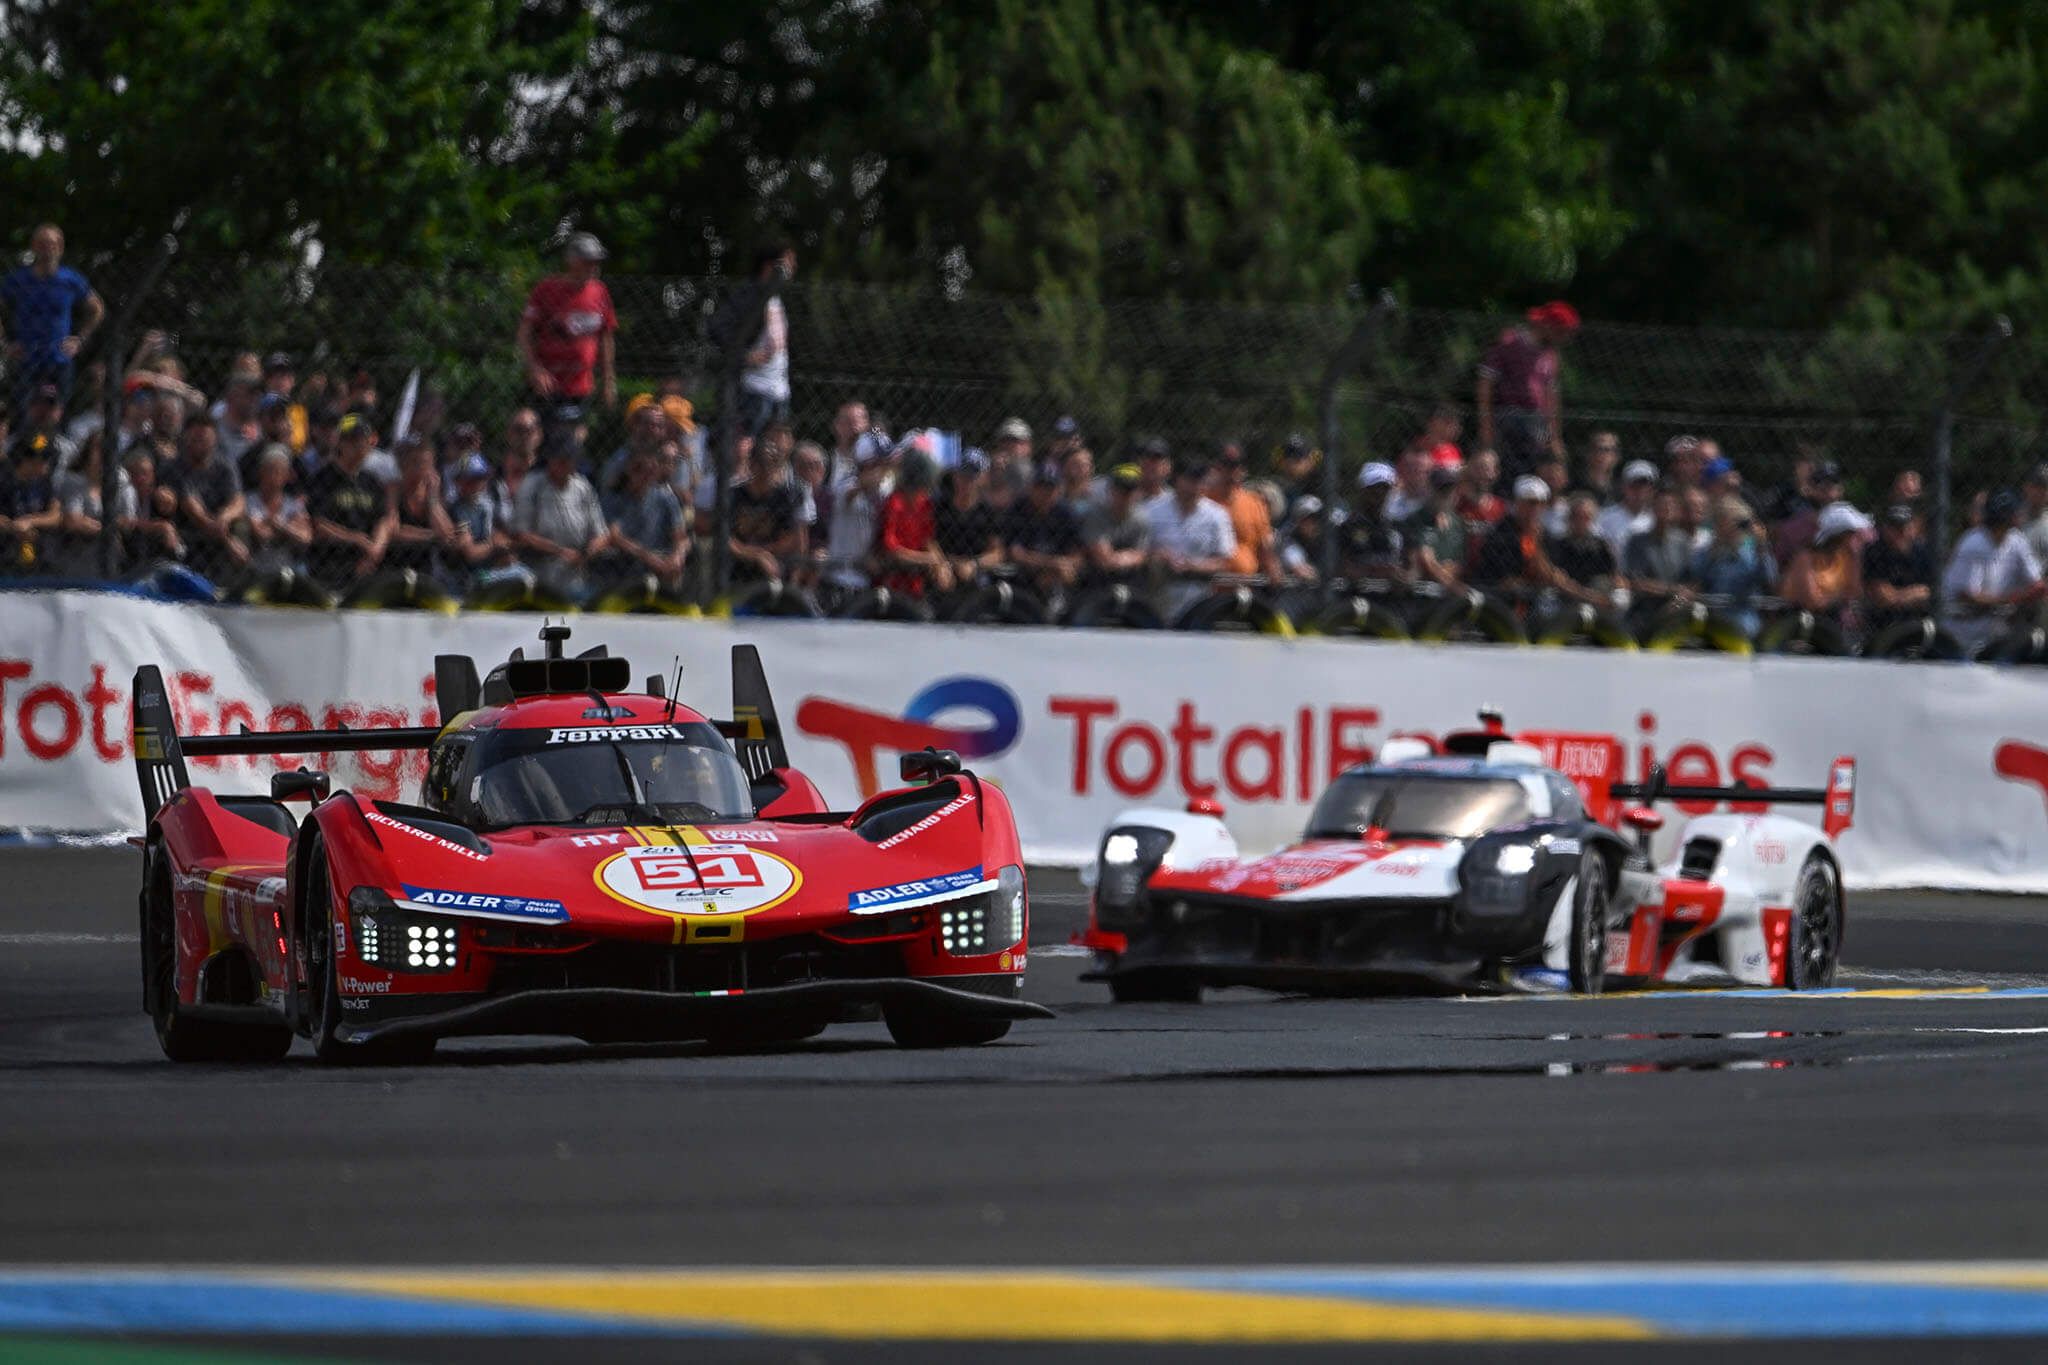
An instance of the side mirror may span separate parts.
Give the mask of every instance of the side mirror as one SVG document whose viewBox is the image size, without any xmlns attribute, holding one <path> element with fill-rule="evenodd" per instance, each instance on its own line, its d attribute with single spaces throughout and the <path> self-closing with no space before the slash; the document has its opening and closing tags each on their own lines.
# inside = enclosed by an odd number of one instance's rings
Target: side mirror
<svg viewBox="0 0 2048 1365">
<path fill-rule="evenodd" d="M 907 752 L 901 755 L 899 766 L 901 780 L 908 784 L 929 783 L 962 771 L 963 763 L 957 752 L 928 747 L 922 750 Z"/>
<path fill-rule="evenodd" d="M 331 787 L 330 775 L 323 771 L 312 771 L 301 768 L 297 770 L 273 774 L 270 784 L 271 799 L 281 802 L 303 796 L 314 801 L 324 800 L 329 794 Z"/>
<path fill-rule="evenodd" d="M 1654 809 L 1647 806 L 1637 806 L 1626 811 L 1623 817 L 1624 822 L 1632 828 L 1645 834 L 1653 833 L 1662 828 L 1665 822 L 1663 815 Z"/>
</svg>

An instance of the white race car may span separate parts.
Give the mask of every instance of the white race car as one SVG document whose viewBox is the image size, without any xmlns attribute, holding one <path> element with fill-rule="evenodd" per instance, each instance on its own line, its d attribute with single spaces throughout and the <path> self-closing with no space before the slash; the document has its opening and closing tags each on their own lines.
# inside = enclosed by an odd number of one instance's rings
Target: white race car
<svg viewBox="0 0 2048 1365">
<path fill-rule="evenodd" d="M 1390 739 L 1376 761 L 1341 773 L 1317 802 L 1302 841 L 1267 856 L 1245 860 L 1214 805 L 1126 810 L 1109 825 L 1099 846 L 1089 927 L 1078 940 L 1096 952 L 1093 972 L 1119 1000 L 1197 999 L 1206 985 L 1333 993 L 1396 989 L 1561 988 L 1593 994 L 1620 984 L 1747 985 L 1815 989 L 1831 984 L 1844 936 L 1846 909 L 1834 839 L 1852 823 L 1855 761 L 1837 758 L 1824 789 L 1670 786 L 1655 765 L 1643 784 L 1619 783 L 1623 748 L 1613 736 L 1535 732 L 1510 737 L 1496 712 L 1481 712 L 1482 728 L 1430 740 Z M 1648 850 L 1660 800 L 1730 802 L 1736 809 L 1689 820 L 1670 863 L 1654 868 Z M 1768 804 L 1820 804 L 1821 826 L 1763 812 Z"/>
</svg>

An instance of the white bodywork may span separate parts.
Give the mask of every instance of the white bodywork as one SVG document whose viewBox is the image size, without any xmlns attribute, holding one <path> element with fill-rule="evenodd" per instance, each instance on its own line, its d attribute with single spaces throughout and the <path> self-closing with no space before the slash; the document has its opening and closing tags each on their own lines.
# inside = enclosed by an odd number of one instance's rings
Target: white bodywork
<svg viewBox="0 0 2048 1365">
<path fill-rule="evenodd" d="M 1685 847 L 1697 838 L 1716 839 L 1722 844 L 1709 883 L 1723 889 L 1724 897 L 1718 918 L 1707 933 L 1720 936 L 1720 960 L 1727 976 L 1744 985 L 1774 985 L 1770 966 L 1772 953 L 1762 912 L 1767 908 L 1796 908 L 1795 895 L 1801 872 L 1817 849 L 1832 857 L 1830 842 L 1821 828 L 1794 818 L 1768 814 L 1711 814 L 1690 820 L 1681 834 L 1678 855 L 1659 870 L 1659 879 L 1677 879 Z M 1696 962 L 1698 939 L 1682 947 L 1665 978 L 1674 983 L 1719 981 L 1724 978 L 1722 969 Z"/>
</svg>

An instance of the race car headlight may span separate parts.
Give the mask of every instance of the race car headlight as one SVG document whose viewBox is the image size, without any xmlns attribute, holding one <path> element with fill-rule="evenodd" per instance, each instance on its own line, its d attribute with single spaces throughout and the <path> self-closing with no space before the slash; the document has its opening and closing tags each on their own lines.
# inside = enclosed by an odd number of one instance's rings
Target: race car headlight
<svg viewBox="0 0 2048 1365">
<path fill-rule="evenodd" d="M 349 906 L 355 956 L 363 963 L 394 972 L 425 974 L 452 971 L 458 966 L 461 941 L 460 922 L 450 917 L 415 912 L 396 905 L 386 893 L 375 887 L 357 887 L 350 895 Z"/>
<path fill-rule="evenodd" d="M 1145 885 L 1171 848 L 1175 836 L 1170 831 L 1149 827 L 1121 827 L 1107 832 L 1099 853 L 1099 872 L 1095 894 L 1098 921 L 1108 928 L 1108 922 L 1130 920 L 1141 901 Z"/>
<path fill-rule="evenodd" d="M 1535 849 L 1527 844 L 1509 844 L 1500 849 L 1496 862 L 1496 871 L 1506 877 L 1524 876 L 1535 866 Z"/>
<path fill-rule="evenodd" d="M 1020 867 L 1011 864 L 997 871 L 997 886 L 990 891 L 944 903 L 937 908 L 942 947 L 953 956 L 983 956 L 1009 948 L 1022 940 L 1025 932 L 1026 896 L 1024 873 Z"/>
</svg>

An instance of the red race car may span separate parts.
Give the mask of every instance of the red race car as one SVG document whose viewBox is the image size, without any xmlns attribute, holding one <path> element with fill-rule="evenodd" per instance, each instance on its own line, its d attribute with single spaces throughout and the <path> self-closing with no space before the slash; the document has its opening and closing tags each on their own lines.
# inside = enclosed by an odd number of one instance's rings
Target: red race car
<svg viewBox="0 0 2048 1365">
<path fill-rule="evenodd" d="M 443 727 L 178 736 L 159 669 L 144 666 L 134 677 L 135 754 L 147 819 L 140 910 L 144 1004 L 172 1060 L 275 1060 L 306 1036 L 322 1060 L 420 1060 L 443 1036 L 541 1033 L 608 1041 L 694 1039 L 747 1043 L 808 1038 L 834 1023 L 881 1019 L 904 1047 L 970 1045 L 1002 1038 L 1014 1020 L 1051 1015 L 1021 998 L 1029 913 L 1020 849 L 1008 800 L 941 750 L 903 755 L 904 787 L 835 814 L 808 779 L 790 768 L 758 656 L 751 645 L 733 650 L 734 721 L 713 722 L 665 695 L 660 677 L 630 694 L 631 666 L 598 650 L 564 658 L 565 626 L 545 627 L 545 658 L 514 657 L 482 678 L 463 655 L 435 659 Z M 430 758 L 417 805 L 363 799 L 304 769 L 274 775 L 269 796 L 221 795 L 190 783 L 185 756 L 387 751 L 426 748 Z M 302 819 L 285 804 L 296 799 L 313 803 Z"/>
</svg>

